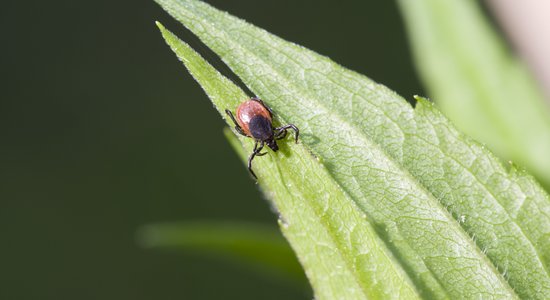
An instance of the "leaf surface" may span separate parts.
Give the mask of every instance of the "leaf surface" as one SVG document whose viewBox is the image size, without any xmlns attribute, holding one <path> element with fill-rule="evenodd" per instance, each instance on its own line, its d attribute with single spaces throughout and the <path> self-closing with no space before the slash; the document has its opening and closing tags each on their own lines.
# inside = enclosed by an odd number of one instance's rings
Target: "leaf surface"
<svg viewBox="0 0 550 300">
<path fill-rule="evenodd" d="M 160 4 L 218 54 L 252 91 L 272 107 L 281 123 L 292 122 L 300 128 L 302 145 L 291 145 L 290 141 L 282 143 L 282 151 L 256 160 L 254 167 L 262 187 L 280 213 L 283 231 L 303 264 L 318 298 L 408 298 L 420 296 L 430 298 L 513 298 L 518 295 L 533 298 L 550 296 L 549 259 L 550 208 L 547 195 L 529 176 L 514 169 L 506 170 L 492 154 L 460 133 L 426 100 L 419 97 L 414 109 L 403 99 L 386 88 L 315 53 L 277 37 L 198 1 L 158 0 Z M 233 110 L 247 96 L 241 93 L 221 93 L 220 83 L 226 81 L 192 66 L 193 51 L 162 28 L 166 40 L 204 89 L 220 112 L 227 107 Z M 246 149 L 251 149 L 251 141 L 242 139 Z"/>
<path fill-rule="evenodd" d="M 264 192 L 273 203 L 280 215 L 280 226 L 283 233 L 295 251 L 318 297 L 325 299 L 403 298 L 412 299 L 417 298 L 416 290 L 399 264 L 394 264 L 392 254 L 378 237 L 375 231 L 365 219 L 365 215 L 331 178 L 326 170 L 303 146 L 290 143 L 280 143 L 280 150 L 275 156 L 272 152 L 255 161 L 254 168 Z M 224 109 L 234 107 L 249 96 L 220 74 L 186 44 L 158 24 L 166 41 L 206 92 L 219 112 L 225 117 Z M 247 158 L 242 148 L 252 149 L 252 140 L 240 137 L 240 143 L 233 138 L 229 140 L 245 160 Z"/>
</svg>

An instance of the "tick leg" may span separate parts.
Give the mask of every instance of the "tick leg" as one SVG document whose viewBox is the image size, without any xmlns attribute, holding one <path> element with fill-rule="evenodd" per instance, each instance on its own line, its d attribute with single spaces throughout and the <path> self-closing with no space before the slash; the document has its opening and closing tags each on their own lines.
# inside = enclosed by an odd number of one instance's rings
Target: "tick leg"
<svg viewBox="0 0 550 300">
<path fill-rule="evenodd" d="M 240 134 L 244 136 L 247 136 L 244 132 L 240 126 L 237 122 L 232 113 L 230 110 L 226 109 L 225 111 L 226 113 L 231 119 L 235 125 L 235 130 Z"/>
<path fill-rule="evenodd" d="M 236 126 L 239 126 L 232 113 L 229 109 L 226 109 L 225 111 L 228 116 L 229 116 Z"/>
<path fill-rule="evenodd" d="M 276 136 L 276 139 L 281 139 L 285 137 L 286 135 L 286 131 L 289 129 L 293 129 L 295 132 L 295 142 L 298 143 L 299 131 L 299 130 L 296 126 L 292 124 L 289 124 L 284 126 L 276 128 L 275 131 L 277 132 L 275 136 Z"/>
<path fill-rule="evenodd" d="M 260 152 L 264 146 L 264 142 L 260 142 L 260 144 L 258 147 L 258 141 L 256 141 L 254 149 L 248 160 L 248 169 L 251 175 L 256 179 L 257 179 L 257 176 L 255 174 L 252 169 L 252 161 L 255 156 L 260 156 L 265 154 L 266 153 L 260 154 Z"/>
<path fill-rule="evenodd" d="M 256 156 L 262 156 L 266 154 L 267 154 L 267 152 L 261 153 L 260 152 L 264 146 L 264 144 L 262 141 L 259 148 L 258 147 L 258 141 L 256 141 L 255 144 L 253 151 L 257 153 Z"/>
<path fill-rule="evenodd" d="M 273 112 L 271 108 L 264 103 L 261 99 L 256 97 L 252 97 L 251 100 L 258 102 L 268 110 L 270 114 L 270 117 L 273 117 Z"/>
<path fill-rule="evenodd" d="M 285 129 L 283 129 L 279 131 L 275 134 L 275 139 L 278 140 L 283 139 L 285 138 L 287 134 L 287 130 Z M 275 129 L 276 131 L 278 130 L 276 129 Z"/>
</svg>

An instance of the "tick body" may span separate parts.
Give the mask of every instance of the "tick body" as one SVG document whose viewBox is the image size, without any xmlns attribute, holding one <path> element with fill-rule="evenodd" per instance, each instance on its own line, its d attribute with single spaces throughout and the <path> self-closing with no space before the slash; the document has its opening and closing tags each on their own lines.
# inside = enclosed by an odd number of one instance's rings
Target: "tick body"
<svg viewBox="0 0 550 300">
<path fill-rule="evenodd" d="M 252 161 L 255 156 L 263 156 L 267 152 L 261 153 L 262 148 L 266 145 L 275 152 L 279 149 L 276 141 L 285 138 L 288 129 L 295 130 L 295 142 L 297 143 L 299 134 L 299 130 L 295 125 L 291 124 L 275 128 L 272 125 L 272 110 L 266 106 L 261 99 L 256 98 L 252 98 L 244 102 L 239 105 L 236 110 L 236 118 L 228 108 L 225 111 L 235 124 L 235 130 L 242 135 L 255 139 L 255 145 L 253 151 L 248 160 L 248 170 L 254 178 L 257 178 L 252 169 Z"/>
</svg>

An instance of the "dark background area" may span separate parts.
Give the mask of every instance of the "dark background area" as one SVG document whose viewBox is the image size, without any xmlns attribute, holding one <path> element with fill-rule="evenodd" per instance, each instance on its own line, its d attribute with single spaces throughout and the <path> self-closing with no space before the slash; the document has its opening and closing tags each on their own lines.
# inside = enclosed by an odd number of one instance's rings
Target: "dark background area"
<svg viewBox="0 0 550 300">
<path fill-rule="evenodd" d="M 1 46 L 0 159 L 0 299 L 307 299 L 311 297 L 307 288 L 297 289 L 258 275 L 239 265 L 188 253 L 144 250 L 136 242 L 135 233 L 140 226 L 157 222 L 204 219 L 251 221 L 276 225 L 276 217 L 222 134 L 223 122 L 199 87 L 161 38 L 154 21 L 159 20 L 226 73 L 228 69 L 193 36 L 152 1 L 10 1 L 2 4 L 0 15 Z M 216 1 L 208 2 L 288 40 L 298 43 L 388 86 L 407 98 L 423 92 L 413 71 L 401 22 L 395 2 L 389 1 L 349 1 L 336 3 L 332 1 Z"/>
</svg>

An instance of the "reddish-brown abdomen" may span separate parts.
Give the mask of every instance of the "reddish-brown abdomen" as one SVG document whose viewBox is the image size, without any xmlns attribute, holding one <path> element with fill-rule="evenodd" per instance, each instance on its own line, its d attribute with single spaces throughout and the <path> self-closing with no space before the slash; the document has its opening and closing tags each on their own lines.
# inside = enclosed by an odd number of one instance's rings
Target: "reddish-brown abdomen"
<svg viewBox="0 0 550 300">
<path fill-rule="evenodd" d="M 242 103 L 236 110 L 236 119 L 243 131 L 246 135 L 252 137 L 249 126 L 251 120 L 255 117 L 262 117 L 267 119 L 270 124 L 272 120 L 271 115 L 268 109 L 258 101 L 253 100 L 249 100 Z"/>
</svg>

